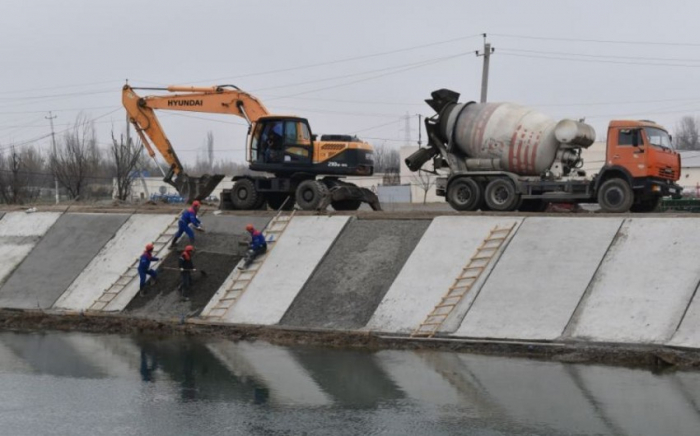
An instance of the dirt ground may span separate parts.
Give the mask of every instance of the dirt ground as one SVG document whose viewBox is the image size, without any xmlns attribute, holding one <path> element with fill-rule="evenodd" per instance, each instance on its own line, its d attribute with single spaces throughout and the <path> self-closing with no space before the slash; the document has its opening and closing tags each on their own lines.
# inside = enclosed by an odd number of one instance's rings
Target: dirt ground
<svg viewBox="0 0 700 436">
<path fill-rule="evenodd" d="M 240 259 L 240 256 L 228 254 L 201 252 L 196 253 L 193 260 L 195 267 L 198 271 L 192 274 L 192 287 L 189 297 L 191 301 L 181 301 L 178 285 L 180 284 L 180 272 L 166 268 L 178 268 L 178 262 L 179 252 L 172 252 L 163 260 L 158 269 L 158 279 L 156 284 L 147 287 L 146 295 L 134 297 L 124 311 L 134 316 L 178 319 L 198 315 L 223 283 Z"/>
</svg>

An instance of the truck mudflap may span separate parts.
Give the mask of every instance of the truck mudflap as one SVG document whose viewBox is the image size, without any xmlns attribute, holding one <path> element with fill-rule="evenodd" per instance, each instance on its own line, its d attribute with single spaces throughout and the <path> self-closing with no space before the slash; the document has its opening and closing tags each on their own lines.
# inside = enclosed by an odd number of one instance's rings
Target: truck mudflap
<svg viewBox="0 0 700 436">
<path fill-rule="evenodd" d="M 175 188 L 186 203 L 190 203 L 196 200 L 202 200 L 208 197 L 214 190 L 225 176 L 223 175 L 210 175 L 206 174 L 200 177 L 191 177 L 184 173 L 180 173 L 174 179 L 170 173 L 163 180 Z"/>
<path fill-rule="evenodd" d="M 372 191 L 366 188 L 359 187 L 351 183 L 344 182 L 336 179 L 329 179 L 327 178 L 322 180 L 329 189 L 329 195 L 327 195 L 323 203 L 318 209 L 325 210 L 331 203 L 347 201 L 359 201 L 367 204 L 375 211 L 381 211 L 382 209 L 377 195 Z"/>
</svg>

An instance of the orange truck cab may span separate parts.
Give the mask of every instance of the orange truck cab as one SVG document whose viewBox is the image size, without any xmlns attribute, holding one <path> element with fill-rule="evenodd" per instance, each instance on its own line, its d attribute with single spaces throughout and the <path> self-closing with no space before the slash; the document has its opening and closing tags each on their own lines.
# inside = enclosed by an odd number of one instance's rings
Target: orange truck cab
<svg viewBox="0 0 700 436">
<path fill-rule="evenodd" d="M 682 188 L 675 183 L 680 177 L 681 162 L 679 153 L 673 150 L 671 137 L 663 127 L 653 122 L 644 120 L 615 120 L 610 122 L 608 129 L 605 164 L 596 177 L 595 182 L 599 203 L 607 210 L 621 209 L 620 211 L 646 212 L 654 210 L 663 196 L 681 197 Z"/>
</svg>

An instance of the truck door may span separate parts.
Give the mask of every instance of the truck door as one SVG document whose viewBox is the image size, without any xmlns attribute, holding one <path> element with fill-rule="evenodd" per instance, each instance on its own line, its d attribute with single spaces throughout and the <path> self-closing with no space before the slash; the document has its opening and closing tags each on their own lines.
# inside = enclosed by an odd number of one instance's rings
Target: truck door
<svg viewBox="0 0 700 436">
<path fill-rule="evenodd" d="M 628 170 L 632 177 L 644 177 L 646 174 L 646 160 L 645 145 L 643 141 L 642 128 L 621 128 L 611 130 L 608 139 L 610 145 L 607 151 L 607 165 L 612 166 L 619 166 Z"/>
</svg>

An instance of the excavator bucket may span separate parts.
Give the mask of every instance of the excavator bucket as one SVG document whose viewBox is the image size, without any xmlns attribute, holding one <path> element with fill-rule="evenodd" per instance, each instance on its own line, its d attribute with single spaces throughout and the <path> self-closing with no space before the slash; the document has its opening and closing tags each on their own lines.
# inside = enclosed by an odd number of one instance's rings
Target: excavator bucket
<svg viewBox="0 0 700 436">
<path fill-rule="evenodd" d="M 351 183 L 334 180 L 327 184 L 331 186 L 325 204 L 322 204 L 322 210 L 326 208 L 329 204 L 333 204 L 336 210 L 356 210 L 360 203 L 366 203 L 375 211 L 382 211 L 378 196 L 369 189 L 359 187 Z M 348 202 L 356 202 L 355 207 L 339 209 L 336 204 L 340 205 Z"/>
<path fill-rule="evenodd" d="M 179 194 L 185 199 L 186 203 L 190 203 L 195 200 L 203 200 L 209 196 L 225 176 L 223 175 L 210 175 L 206 174 L 200 177 L 191 177 L 183 173 L 179 173 L 175 179 L 170 179 L 166 177 L 164 181 L 175 187 Z"/>
</svg>

